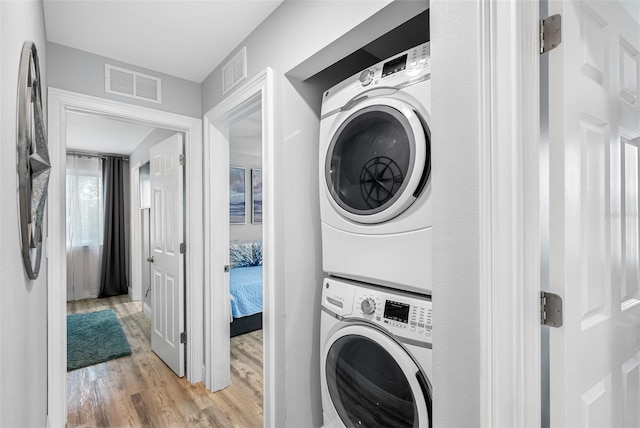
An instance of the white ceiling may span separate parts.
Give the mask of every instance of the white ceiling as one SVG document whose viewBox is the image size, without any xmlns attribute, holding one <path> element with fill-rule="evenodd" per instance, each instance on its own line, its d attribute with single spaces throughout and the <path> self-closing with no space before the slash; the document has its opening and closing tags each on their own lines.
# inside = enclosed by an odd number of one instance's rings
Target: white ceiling
<svg viewBox="0 0 640 428">
<path fill-rule="evenodd" d="M 244 117 L 236 122 L 232 123 L 229 129 L 229 148 L 230 152 L 255 156 L 262 156 L 262 109 L 258 110 Z"/>
<path fill-rule="evenodd" d="M 44 6 L 47 40 L 149 69 L 200 83 L 272 12 L 281 4 L 282 0 L 84 0 L 44 0 Z"/>
<path fill-rule="evenodd" d="M 69 113 L 67 117 L 67 149 L 88 152 L 94 152 L 129 155 L 155 128 L 150 126 L 81 113 Z"/>
<path fill-rule="evenodd" d="M 130 122 L 89 114 L 74 112 L 69 112 L 67 119 L 67 149 L 76 151 L 130 155 L 139 144 L 156 128 L 142 124 Z M 256 156 L 261 156 L 262 144 L 261 133 L 262 117 L 262 110 L 259 109 L 231 124 L 229 131 L 230 152 Z"/>
</svg>

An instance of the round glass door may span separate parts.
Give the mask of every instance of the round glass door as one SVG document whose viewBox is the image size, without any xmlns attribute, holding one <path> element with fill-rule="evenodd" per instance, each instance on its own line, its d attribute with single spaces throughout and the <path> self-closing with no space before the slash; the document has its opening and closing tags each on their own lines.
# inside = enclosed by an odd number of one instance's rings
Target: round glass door
<svg viewBox="0 0 640 428">
<path fill-rule="evenodd" d="M 325 368 L 327 388 L 339 417 L 348 428 L 368 427 L 420 428 L 420 414 L 414 393 L 415 386 L 408 379 L 405 372 L 391 354 L 380 344 L 368 337 L 350 334 L 340 337 L 332 343 L 327 355 Z"/>
<path fill-rule="evenodd" d="M 340 126 L 335 133 L 330 144 L 326 160 L 325 171 L 328 189 L 335 203 L 352 219 L 369 222 L 362 217 L 375 215 L 391 208 L 395 205 L 403 205 L 402 211 L 414 200 L 406 201 L 419 185 L 419 181 L 428 179 L 423 172 L 429 169 L 428 163 L 429 153 L 427 136 L 420 121 L 412 110 L 386 105 L 371 105 L 360 110 L 348 117 Z M 381 218 L 382 222 L 388 218 Z"/>
</svg>

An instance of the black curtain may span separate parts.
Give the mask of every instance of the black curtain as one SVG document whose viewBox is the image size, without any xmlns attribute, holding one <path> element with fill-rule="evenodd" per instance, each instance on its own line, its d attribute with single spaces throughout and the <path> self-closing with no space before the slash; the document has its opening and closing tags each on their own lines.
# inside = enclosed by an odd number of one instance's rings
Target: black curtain
<svg viewBox="0 0 640 428">
<path fill-rule="evenodd" d="M 100 290 L 100 297 L 109 297 L 128 293 L 128 286 L 126 274 L 126 254 L 125 227 L 124 169 L 123 160 L 117 157 L 107 156 L 103 161 L 104 211 L 104 230 Z"/>
</svg>

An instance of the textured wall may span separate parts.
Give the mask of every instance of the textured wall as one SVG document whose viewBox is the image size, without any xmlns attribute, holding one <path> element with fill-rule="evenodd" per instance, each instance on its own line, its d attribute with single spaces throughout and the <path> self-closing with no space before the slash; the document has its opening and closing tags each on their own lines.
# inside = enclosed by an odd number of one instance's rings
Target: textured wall
<svg viewBox="0 0 640 428">
<path fill-rule="evenodd" d="M 283 352 L 275 356 L 277 368 L 276 391 L 277 411 L 275 427 L 319 427 L 322 423 L 320 388 L 320 347 L 319 328 L 320 286 L 322 280 L 318 169 L 319 104 L 324 87 L 317 81 L 304 81 L 426 9 L 426 1 L 395 2 L 382 1 L 286 1 L 238 47 L 247 46 L 248 80 L 270 66 L 274 71 L 275 95 L 275 146 L 274 184 L 279 198 L 275 205 L 276 241 L 275 283 L 277 298 L 281 303 L 283 312 L 275 314 L 277 340 Z M 223 100 L 221 86 L 221 68 L 216 68 L 203 83 L 203 114 Z"/>
<path fill-rule="evenodd" d="M 19 60 L 24 40 L 35 42 L 39 55 L 41 74 L 44 80 L 43 101 L 46 106 L 46 83 L 47 61 L 42 1 L 0 1 L 0 99 L 1 105 L 0 128 L 1 135 L 0 146 L 0 229 L 0 286 L 3 290 L 0 294 L 0 370 L 0 426 L 15 427 L 42 427 L 46 424 L 47 404 L 47 287 L 63 287 L 65 284 L 46 284 L 47 261 L 43 259 L 39 278 L 34 281 L 26 280 L 19 247 L 19 233 L 16 188 L 16 100 Z"/>
<path fill-rule="evenodd" d="M 465 0 L 439 0 L 431 2 L 432 76 L 432 138 L 433 210 L 433 250 L 433 311 L 434 427 L 472 427 L 481 425 L 480 368 L 480 297 L 479 293 L 480 273 L 479 171 L 480 155 L 477 142 L 481 136 L 480 64 L 477 51 L 480 20 L 480 8 Z"/>
<path fill-rule="evenodd" d="M 51 87 L 113 100 L 197 118 L 201 118 L 201 84 L 146 69 L 80 50 L 55 43 L 49 42 L 47 46 L 49 57 L 48 69 L 49 73 L 48 79 Z M 105 63 L 162 78 L 162 104 L 152 102 L 106 93 L 104 76 L 105 70 Z"/>
</svg>

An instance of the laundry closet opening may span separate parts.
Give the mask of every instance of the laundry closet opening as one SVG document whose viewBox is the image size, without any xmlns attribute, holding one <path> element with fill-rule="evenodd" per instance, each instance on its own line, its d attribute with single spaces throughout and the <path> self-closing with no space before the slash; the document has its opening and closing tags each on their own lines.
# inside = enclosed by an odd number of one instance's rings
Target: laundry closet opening
<svg viewBox="0 0 640 428">
<path fill-rule="evenodd" d="M 321 248 L 316 261 L 321 279 L 316 278 L 315 285 L 313 324 L 319 334 L 312 345 L 312 367 L 318 367 L 323 424 L 339 427 L 363 424 L 369 426 L 432 426 L 432 378 L 431 229 L 430 122 L 431 93 L 429 11 L 425 9 L 409 20 L 322 70 L 309 76 L 308 68 L 322 60 L 322 53 L 285 74 L 298 95 L 303 98 L 318 120 L 317 137 L 309 140 L 305 131 L 292 142 L 316 142 L 316 147 L 301 149 L 291 142 L 286 149 L 304 158 L 305 168 L 315 170 L 313 195 L 320 205 L 314 225 L 321 233 Z M 310 319 L 308 312 L 288 307 L 287 320 Z"/>
</svg>

